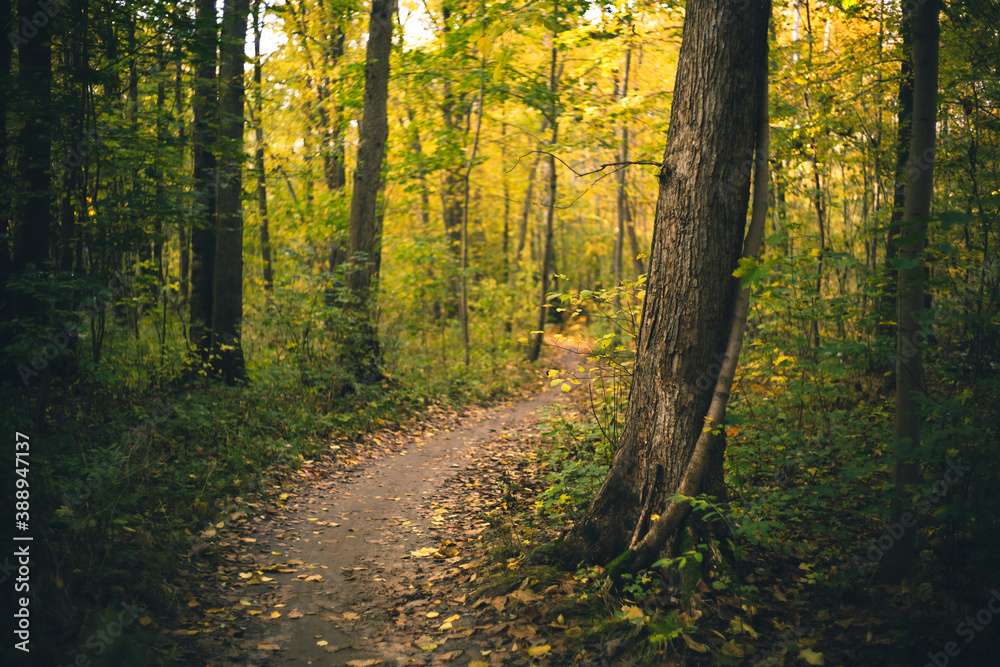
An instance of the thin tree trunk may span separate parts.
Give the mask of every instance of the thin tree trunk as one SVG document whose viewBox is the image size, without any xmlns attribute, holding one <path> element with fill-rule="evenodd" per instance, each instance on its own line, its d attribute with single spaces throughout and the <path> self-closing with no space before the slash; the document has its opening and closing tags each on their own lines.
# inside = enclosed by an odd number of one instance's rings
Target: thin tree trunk
<svg viewBox="0 0 1000 667">
<path fill-rule="evenodd" d="M 811 300 L 815 309 L 816 303 L 822 299 L 823 271 L 823 258 L 826 251 L 826 220 L 827 216 L 819 166 L 817 148 L 814 144 L 813 149 L 812 164 L 814 183 L 813 202 L 817 217 L 819 236 L 819 250 L 816 274 L 816 296 Z M 819 319 L 814 312 L 811 322 L 811 344 L 812 348 L 818 348 L 820 344 Z"/>
<path fill-rule="evenodd" d="M 381 352 L 374 319 L 375 313 L 372 291 L 377 286 L 381 247 L 381 233 L 377 208 L 381 169 L 388 136 L 387 106 L 389 73 L 393 23 L 392 17 L 396 9 L 396 0 L 373 0 L 369 29 L 365 69 L 364 107 L 359 130 L 359 144 L 350 211 L 348 253 L 352 267 L 347 276 L 347 286 L 352 295 L 357 310 L 358 328 L 353 348 L 347 351 L 352 372 L 359 381 L 369 383 L 381 381 Z"/>
<path fill-rule="evenodd" d="M 217 189 L 212 139 L 217 131 L 213 129 L 217 122 L 216 64 L 218 40 L 215 0 L 197 0 L 196 8 L 194 57 L 195 65 L 195 81 L 192 105 L 193 112 L 192 155 L 196 210 L 191 235 L 190 293 L 189 297 L 190 315 L 189 338 L 192 346 L 200 356 L 202 363 L 207 363 L 210 355 L 210 330 L 213 308 L 214 267 L 216 248 L 216 232 L 215 228 Z"/>
<path fill-rule="evenodd" d="M 618 172 L 617 209 L 617 228 L 614 251 L 613 265 L 615 285 L 621 285 L 623 271 L 622 264 L 624 248 L 624 240 L 628 207 L 627 196 L 627 164 L 629 157 L 629 132 L 627 122 L 623 121 L 620 131 L 620 147 L 619 160 L 622 164 Z M 631 45 L 630 42 L 626 50 L 623 76 L 619 100 L 623 100 L 628 94 L 629 78 L 631 62 Z"/>
<path fill-rule="evenodd" d="M 904 12 L 899 29 L 904 51 L 904 56 L 900 64 L 900 77 L 898 93 L 896 152 L 892 209 L 889 226 L 886 236 L 886 247 L 884 273 L 886 282 L 880 306 L 883 334 L 888 336 L 895 332 L 890 322 L 895 320 L 898 288 L 898 272 L 894 266 L 898 253 L 898 240 L 905 204 L 907 181 L 907 165 L 909 161 L 911 136 L 911 125 L 914 103 L 912 52 L 912 14 Z"/>
<path fill-rule="evenodd" d="M 645 273 L 645 265 L 641 257 L 642 253 L 637 237 L 633 215 L 631 202 L 627 200 L 625 212 L 626 214 L 626 224 L 633 256 L 633 263 L 636 277 Z"/>
<path fill-rule="evenodd" d="M 263 264 L 263 275 L 264 289 L 269 293 L 273 293 L 273 271 L 269 230 L 265 160 L 265 145 L 263 133 L 263 106 L 262 65 L 260 48 L 263 17 L 260 10 L 262 0 L 255 0 L 253 8 L 254 52 L 254 75 L 256 118 L 255 129 L 255 169 L 257 177 L 257 189 L 256 187 L 261 252 Z"/>
<path fill-rule="evenodd" d="M 725 20 L 728 0 L 690 0 L 687 5 L 657 205 L 647 290 L 636 347 L 637 353 L 624 425 L 609 474 L 583 519 L 575 525 L 563 546 L 586 559 L 606 563 L 631 547 L 639 549 L 639 556 L 629 567 L 647 566 L 652 555 L 675 548 L 678 525 L 674 509 L 667 515 L 668 496 L 677 491 L 688 493 L 693 484 L 698 491 L 724 500 L 723 445 L 708 446 L 703 436 L 706 415 L 715 418 L 725 401 L 724 384 L 716 382 L 733 362 L 733 336 L 728 334 L 740 318 L 735 308 L 739 287 L 732 275 L 743 249 L 752 160 L 746 158 L 754 149 L 766 96 L 768 0 L 750 0 L 737 21 Z M 647 530 L 652 514 L 662 515 L 648 537 Z M 732 114 L 736 108 L 761 110 L 756 114 Z"/>
<path fill-rule="evenodd" d="M 544 237 L 541 252 L 541 267 L 539 308 L 536 332 L 533 334 L 526 360 L 533 362 L 539 358 L 548 311 L 548 301 L 549 273 L 553 252 L 553 237 L 557 188 L 557 177 L 555 156 L 554 152 L 558 143 L 557 72 L 558 47 L 556 41 L 557 34 L 555 28 L 551 36 L 549 90 L 551 98 L 551 106 L 549 111 L 551 130 L 549 149 L 547 157 L 548 167 L 548 187 Z M 558 22 L 558 1 L 553 4 L 553 15 Z"/>
<path fill-rule="evenodd" d="M 525 192 L 522 208 L 517 247 L 514 258 L 514 273 L 518 271 L 526 241 L 532 207 L 532 200 L 534 185 L 538 168 L 542 155 L 539 153 L 534 160 L 530 171 L 528 175 L 528 183 Z"/>
<path fill-rule="evenodd" d="M 179 40 L 176 46 L 174 88 L 174 118 L 177 125 L 177 142 L 181 160 L 183 162 L 186 139 L 186 131 L 183 106 L 184 100 L 183 73 L 183 50 Z M 190 264 L 190 249 L 188 241 L 188 228 L 186 222 L 182 221 L 178 226 L 179 281 L 182 300 L 187 301 L 189 292 L 188 287 Z"/>
<path fill-rule="evenodd" d="M 243 69 L 249 0 L 225 0 L 220 51 L 219 81 L 222 87 L 220 98 L 220 137 L 225 142 L 218 161 L 219 185 L 212 327 L 214 366 L 228 385 L 246 380 L 246 369 L 242 346 L 243 284 L 243 254 L 242 169 L 244 159 L 245 93 Z"/>
<path fill-rule="evenodd" d="M 920 481 L 920 468 L 913 455 L 920 439 L 918 395 L 925 392 L 921 350 L 927 338 L 917 317 L 924 308 L 924 286 L 926 266 L 923 254 L 927 233 L 927 219 L 930 215 L 933 186 L 937 113 L 940 0 L 929 0 L 917 6 L 913 18 L 913 52 L 914 98 L 908 176 L 902 225 L 906 241 L 900 247 L 898 322 L 896 354 L 896 383 L 894 440 L 898 445 L 893 481 L 899 490 L 898 498 L 911 498 L 914 486 Z M 889 524 L 901 523 L 906 529 L 884 555 L 879 578 L 889 582 L 897 582 L 916 572 L 916 514 L 897 500 Z"/>
<path fill-rule="evenodd" d="M 461 234 L 460 275 L 460 297 L 459 310 L 464 356 L 464 363 L 467 370 L 470 364 L 470 353 L 471 345 L 469 332 L 468 309 L 468 223 L 469 209 L 470 179 L 479 145 L 484 105 L 485 75 L 485 55 L 481 53 L 477 117 L 473 143 L 468 159 L 464 179 L 464 198 Z"/>
</svg>

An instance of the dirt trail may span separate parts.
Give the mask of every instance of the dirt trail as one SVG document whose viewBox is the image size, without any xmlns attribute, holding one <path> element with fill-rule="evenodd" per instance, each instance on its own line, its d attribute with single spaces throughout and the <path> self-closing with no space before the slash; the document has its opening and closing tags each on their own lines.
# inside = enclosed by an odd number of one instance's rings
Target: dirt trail
<svg viewBox="0 0 1000 667">
<path fill-rule="evenodd" d="M 319 478 L 295 490 L 277 515 L 255 525 L 256 563 L 241 565 L 272 579 L 252 588 L 264 607 L 242 644 L 246 652 L 235 662 L 242 665 L 338 665 L 411 664 L 466 664 L 472 659 L 504 664 L 502 653 L 482 654 L 504 641 L 499 635 L 491 638 L 487 629 L 472 630 L 476 621 L 460 590 L 433 586 L 434 573 L 460 563 L 461 558 L 420 558 L 420 549 L 435 549 L 441 543 L 427 532 L 442 522 L 433 515 L 432 499 L 451 493 L 450 501 L 460 506 L 464 499 L 446 488 L 445 481 L 473 466 L 482 444 L 512 436 L 515 429 L 533 425 L 541 409 L 566 395 L 554 388 L 517 402 L 482 410 L 478 416 L 454 430 L 430 435 L 400 451 L 351 470 L 352 479 Z M 454 634 L 439 627 L 456 614 Z"/>
</svg>

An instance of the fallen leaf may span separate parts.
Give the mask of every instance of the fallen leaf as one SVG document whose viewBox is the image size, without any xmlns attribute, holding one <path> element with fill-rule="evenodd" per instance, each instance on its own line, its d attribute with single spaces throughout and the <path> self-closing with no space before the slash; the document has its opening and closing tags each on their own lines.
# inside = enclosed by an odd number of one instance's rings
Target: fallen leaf
<svg viewBox="0 0 1000 667">
<path fill-rule="evenodd" d="M 326 640 L 320 640 L 316 642 L 317 645 L 322 647 L 328 645 L 328 641 Z"/>
<path fill-rule="evenodd" d="M 811 665 L 825 665 L 825 660 L 823 654 L 816 652 L 809 648 L 801 650 L 798 657 Z"/>
<path fill-rule="evenodd" d="M 413 641 L 414 645 L 424 651 L 431 651 L 438 647 L 438 645 L 430 635 L 422 635 Z"/>
<path fill-rule="evenodd" d="M 345 620 L 357 620 L 360 618 L 358 614 L 354 612 L 344 612 L 341 617 Z"/>
<path fill-rule="evenodd" d="M 427 558 L 431 557 L 438 552 L 437 548 L 430 547 L 426 547 L 415 551 L 411 551 L 410 555 L 415 558 Z"/>
<path fill-rule="evenodd" d="M 543 645 L 541 646 L 535 646 L 528 649 L 528 655 L 532 657 L 537 657 L 547 654 L 551 649 L 551 645 Z"/>
<path fill-rule="evenodd" d="M 270 614 L 270 618 L 275 619 L 280 617 L 282 613 L 275 611 Z"/>
<path fill-rule="evenodd" d="M 377 659 L 360 659 L 358 660 L 352 660 L 347 662 L 346 664 L 352 667 L 372 667 L 381 664 L 383 660 Z"/>
<path fill-rule="evenodd" d="M 695 651 L 700 653 L 704 653 L 708 652 L 708 648 L 703 644 L 698 643 L 686 634 L 681 635 L 688 647 Z"/>
<path fill-rule="evenodd" d="M 261 643 L 256 645 L 257 650 L 274 651 L 280 650 L 280 646 L 270 643 Z"/>
</svg>

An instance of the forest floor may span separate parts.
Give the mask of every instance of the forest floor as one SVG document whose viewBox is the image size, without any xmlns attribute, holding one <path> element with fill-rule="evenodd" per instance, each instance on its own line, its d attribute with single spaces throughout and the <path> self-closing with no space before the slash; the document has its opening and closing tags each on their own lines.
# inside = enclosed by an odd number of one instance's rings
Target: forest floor
<svg viewBox="0 0 1000 667">
<path fill-rule="evenodd" d="M 526 664 L 526 649 L 543 642 L 532 629 L 533 613 L 531 590 L 514 591 L 514 595 L 473 599 L 469 594 L 486 559 L 484 539 L 504 502 L 516 502 L 514 493 L 541 486 L 533 460 L 538 437 L 534 427 L 543 409 L 568 397 L 557 386 L 496 406 L 430 414 L 403 429 L 381 431 L 357 440 L 330 441 L 330 455 L 304 463 L 283 482 L 231 514 L 214 541 L 218 570 L 206 568 L 195 574 L 186 595 L 189 615 L 172 634 L 182 639 L 181 663 L 207 666 L 433 664 Z M 508 598 L 520 613 L 505 609 Z"/>
</svg>

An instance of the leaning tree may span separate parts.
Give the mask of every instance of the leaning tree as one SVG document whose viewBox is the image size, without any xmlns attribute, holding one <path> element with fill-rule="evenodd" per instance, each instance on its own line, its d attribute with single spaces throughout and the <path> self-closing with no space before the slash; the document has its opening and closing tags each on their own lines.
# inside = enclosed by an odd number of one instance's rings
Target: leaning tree
<svg viewBox="0 0 1000 667">
<path fill-rule="evenodd" d="M 666 146 L 660 176 L 647 289 L 636 346 L 636 360 L 622 435 L 608 475 L 582 520 L 566 536 L 562 545 L 594 562 L 616 561 L 614 570 L 648 567 L 659 554 L 671 551 L 691 505 L 670 499 L 676 494 L 724 497 L 723 472 L 724 437 L 706 429 L 706 419 L 721 421 L 742 336 L 748 295 L 732 276 L 742 253 L 753 254 L 754 241 L 748 237 L 744 248 L 751 168 L 757 146 L 763 173 L 766 168 L 766 120 L 767 30 L 770 13 L 770 0 L 749 0 L 737 14 L 729 0 L 688 0 Z M 766 211 L 766 189 L 761 203 L 755 219 Z"/>
</svg>

